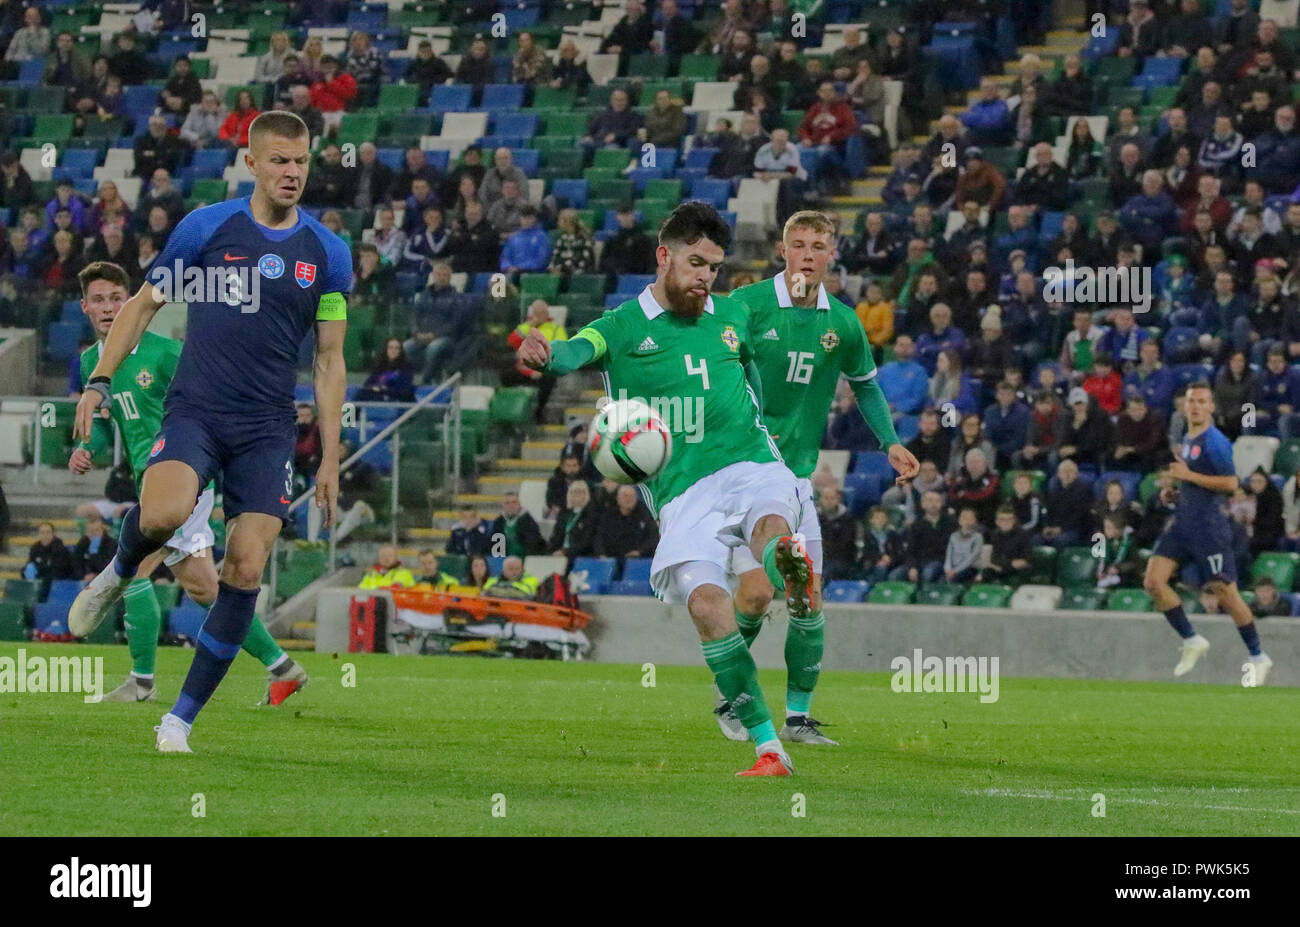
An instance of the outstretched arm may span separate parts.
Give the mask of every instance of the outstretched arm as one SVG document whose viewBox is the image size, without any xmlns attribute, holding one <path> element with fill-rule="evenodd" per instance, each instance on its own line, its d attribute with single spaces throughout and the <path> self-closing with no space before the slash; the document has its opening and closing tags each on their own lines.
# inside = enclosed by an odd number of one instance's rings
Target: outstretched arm
<svg viewBox="0 0 1300 927">
<path fill-rule="evenodd" d="M 531 328 L 518 348 L 517 356 L 520 363 L 530 368 L 557 376 L 562 376 L 577 370 L 598 358 L 605 351 L 603 337 L 590 329 L 583 329 L 573 339 L 552 343 L 536 328 Z"/>
</svg>

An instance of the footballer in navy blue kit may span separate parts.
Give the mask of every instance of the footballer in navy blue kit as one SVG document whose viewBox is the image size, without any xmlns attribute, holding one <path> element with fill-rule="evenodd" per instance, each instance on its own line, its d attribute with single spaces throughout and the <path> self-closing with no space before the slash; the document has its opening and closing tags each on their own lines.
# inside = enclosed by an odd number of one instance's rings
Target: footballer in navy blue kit
<svg viewBox="0 0 1300 927">
<path fill-rule="evenodd" d="M 246 164 L 255 181 L 252 196 L 195 210 L 181 221 L 146 274 L 144 287 L 119 310 L 77 408 L 75 432 L 87 435 L 94 416 L 111 400 L 108 385 L 116 368 L 133 349 L 158 309 L 171 300 L 189 304 L 186 338 L 142 483 L 140 502 L 125 514 L 115 560 L 80 593 L 69 612 L 69 629 L 80 636 L 99 624 L 134 576 L 141 561 L 167 540 L 191 512 L 200 487 L 221 475 L 228 537 L 217 597 L 199 631 L 194 659 L 177 702 L 157 728 L 156 746 L 162 752 L 189 752 L 191 725 L 225 675 L 250 626 L 265 564 L 291 504 L 293 447 L 296 433 L 293 395 L 300 345 L 315 332 L 314 380 L 322 446 L 314 498 L 327 526 L 333 522 L 338 484 L 338 443 L 346 378 L 343 349 L 352 254 L 342 240 L 297 207 L 309 175 L 310 139 L 306 125 L 292 112 L 263 113 L 250 126 Z"/>
<path fill-rule="evenodd" d="M 1144 587 L 1184 642 L 1174 676 L 1181 676 L 1190 671 L 1209 648 L 1209 641 L 1193 629 L 1171 580 L 1180 566 L 1191 567 L 1204 591 L 1214 597 L 1234 621 L 1250 655 L 1249 668 L 1242 681 L 1249 686 L 1263 685 L 1273 661 L 1262 651 L 1252 612 L 1239 593 L 1227 501 L 1240 485 L 1233 463 L 1233 446 L 1227 437 L 1212 424 L 1214 408 L 1211 387 L 1204 381 L 1188 385 L 1183 402 L 1189 427 L 1168 474 L 1181 485 L 1161 491 L 1177 497 L 1173 517 L 1157 540 L 1147 564 Z"/>
</svg>

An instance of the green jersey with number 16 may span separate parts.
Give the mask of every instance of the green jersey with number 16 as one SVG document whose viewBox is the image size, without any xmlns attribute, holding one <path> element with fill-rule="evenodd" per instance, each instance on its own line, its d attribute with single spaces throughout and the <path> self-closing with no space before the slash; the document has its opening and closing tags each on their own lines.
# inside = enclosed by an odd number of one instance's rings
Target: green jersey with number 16
<svg viewBox="0 0 1300 927">
<path fill-rule="evenodd" d="M 643 484 L 653 514 L 700 480 L 737 462 L 780 462 L 781 455 L 763 423 L 757 400 L 746 379 L 745 366 L 750 359 L 748 312 L 744 305 L 725 297 L 710 297 L 699 319 L 684 319 L 659 306 L 648 286 L 639 296 L 614 308 L 575 335 L 593 342 L 597 353 L 590 364 L 602 370 L 608 394 L 614 399 L 640 399 L 661 415 L 673 438 L 673 452 L 667 466 Z"/>
<path fill-rule="evenodd" d="M 851 381 L 871 380 L 877 372 L 865 333 L 854 311 L 828 294 L 819 285 L 816 308 L 795 307 L 783 274 L 737 289 L 730 295 L 750 308 L 750 336 L 754 358 L 761 376 L 764 420 L 785 461 L 797 478 L 809 478 L 814 473 L 828 415 L 841 373 Z"/>
</svg>

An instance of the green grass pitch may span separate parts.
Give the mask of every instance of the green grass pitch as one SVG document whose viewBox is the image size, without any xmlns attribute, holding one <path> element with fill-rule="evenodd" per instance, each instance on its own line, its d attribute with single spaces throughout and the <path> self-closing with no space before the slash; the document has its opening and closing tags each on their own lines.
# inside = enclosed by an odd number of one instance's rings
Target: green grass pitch
<svg viewBox="0 0 1300 927">
<path fill-rule="evenodd" d="M 752 747 L 723 740 L 712 718 L 710 680 L 704 668 L 658 667 L 654 687 L 644 687 L 641 666 L 374 655 L 297 654 L 312 675 L 312 684 L 278 709 L 254 707 L 264 692 L 265 671 L 243 654 L 194 731 L 194 756 L 156 754 L 151 730 L 178 690 L 193 652 L 166 648 L 159 653 L 159 703 L 86 705 L 79 694 L 0 694 L 0 835 L 458 834 L 1255 835 L 1300 833 L 1296 691 L 1201 685 L 1003 678 L 998 703 L 981 705 L 976 695 L 893 693 L 887 674 L 825 673 L 813 709 L 844 747 L 792 746 L 797 777 L 738 781 L 732 774 L 753 762 Z M 31 644 L 27 655 L 103 655 L 110 688 L 129 668 L 125 648 Z M 779 709 L 785 673 L 761 674 L 769 704 Z M 355 687 L 342 685 L 347 662 L 355 665 Z M 5 644 L 0 656 L 15 656 L 19 644 Z"/>
</svg>

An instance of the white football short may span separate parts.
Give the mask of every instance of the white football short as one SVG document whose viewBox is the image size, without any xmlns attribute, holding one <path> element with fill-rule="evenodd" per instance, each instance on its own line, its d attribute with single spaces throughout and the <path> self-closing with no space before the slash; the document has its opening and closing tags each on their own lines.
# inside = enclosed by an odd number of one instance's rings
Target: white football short
<svg viewBox="0 0 1300 927">
<path fill-rule="evenodd" d="M 213 487 L 209 487 L 201 493 L 192 512 L 185 522 L 166 543 L 165 547 L 169 552 L 164 562 L 169 568 L 187 557 L 213 547 L 215 538 L 209 523 L 214 505 L 215 495 Z"/>
<path fill-rule="evenodd" d="M 796 488 L 800 504 L 800 520 L 794 531 L 803 535 L 806 549 L 813 563 L 813 573 L 821 575 L 823 566 L 823 548 L 819 517 L 815 503 L 815 496 L 810 479 L 796 479 Z M 736 578 L 753 570 L 762 568 L 762 564 L 755 559 L 746 545 L 733 549 L 729 570 Z"/>
<path fill-rule="evenodd" d="M 783 462 L 738 462 L 700 480 L 660 510 L 660 539 L 652 564 L 651 583 L 656 595 L 667 603 L 684 604 L 696 587 L 713 583 L 729 589 L 727 575 L 733 548 L 745 546 L 758 520 L 773 513 L 793 524 L 800 522 L 801 505 L 795 477 Z"/>
</svg>

